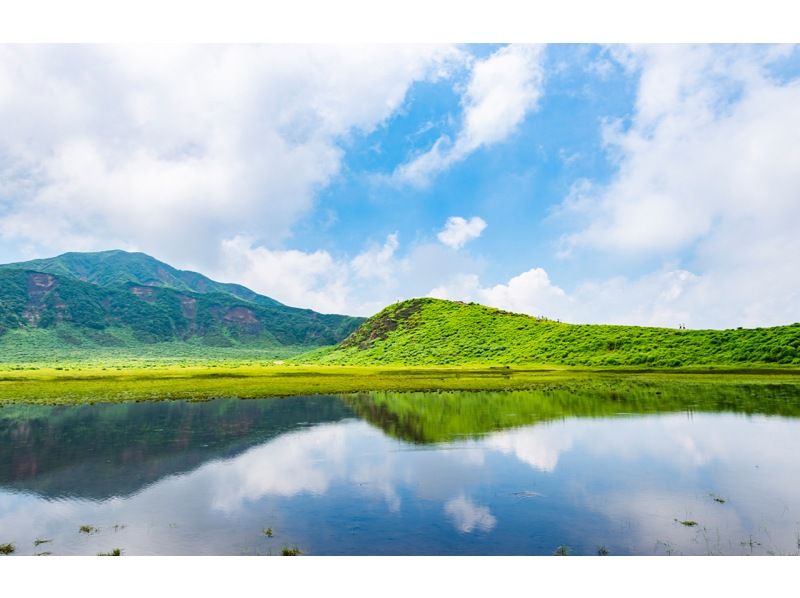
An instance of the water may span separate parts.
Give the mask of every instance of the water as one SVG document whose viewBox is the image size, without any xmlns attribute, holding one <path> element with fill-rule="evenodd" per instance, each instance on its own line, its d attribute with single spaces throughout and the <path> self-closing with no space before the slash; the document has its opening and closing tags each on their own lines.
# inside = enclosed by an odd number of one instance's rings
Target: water
<svg viewBox="0 0 800 598">
<path fill-rule="evenodd" d="M 797 554 L 800 549 L 800 399 L 797 387 L 694 388 L 683 386 L 500 393 L 378 393 L 349 397 L 318 396 L 255 400 L 222 399 L 206 402 L 171 401 L 62 407 L 14 406 L 0 408 L 0 543 L 13 542 L 17 554 L 95 554 L 120 548 L 125 555 L 154 554 L 269 555 L 294 546 L 309 554 L 489 555 L 552 554 L 562 545 L 571 554 L 749 554 Z"/>
</svg>

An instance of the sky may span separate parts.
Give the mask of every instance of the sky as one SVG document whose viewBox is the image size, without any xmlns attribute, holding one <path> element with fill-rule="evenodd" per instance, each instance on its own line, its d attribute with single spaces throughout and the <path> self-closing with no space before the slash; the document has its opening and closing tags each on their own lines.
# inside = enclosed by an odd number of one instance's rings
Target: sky
<svg viewBox="0 0 800 598">
<path fill-rule="evenodd" d="M 785 45 L 639 46 L 555 45 L 292 45 L 126 46 L 0 45 L 0 262 L 116 248 L 144 252 L 180 268 L 196 270 L 220 281 L 237 282 L 285 303 L 329 313 L 368 315 L 397 300 L 424 295 L 479 303 L 579 323 L 616 323 L 696 328 L 751 327 L 800 322 L 800 48 Z"/>
</svg>

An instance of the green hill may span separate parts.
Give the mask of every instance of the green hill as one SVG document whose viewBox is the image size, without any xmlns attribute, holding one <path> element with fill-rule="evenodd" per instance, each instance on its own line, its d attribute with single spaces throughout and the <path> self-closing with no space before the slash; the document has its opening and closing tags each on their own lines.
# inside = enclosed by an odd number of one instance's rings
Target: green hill
<svg viewBox="0 0 800 598">
<path fill-rule="evenodd" d="M 800 324 L 768 328 L 725 330 L 683 330 L 647 327 L 607 325 L 577 325 L 544 320 L 478 305 L 425 298 L 405 301 L 388 307 L 368 320 L 337 347 L 318 351 L 308 356 L 307 360 L 329 364 L 468 365 L 472 364 L 501 365 L 544 364 L 578 366 L 625 366 L 670 367 L 701 365 L 800 364 Z"/>
<path fill-rule="evenodd" d="M 184 343 L 209 353 L 212 348 L 250 347 L 255 348 L 310 347 L 336 344 L 352 332 L 364 319 L 289 307 L 240 286 L 217 283 L 199 274 L 177 270 L 146 255 L 115 251 L 90 254 L 66 254 L 57 258 L 0 266 L 0 349 L 4 361 L 23 361 L 27 359 L 47 359 L 90 352 L 109 353 L 122 348 L 134 352 L 151 352 L 154 346 L 169 344 L 169 353 L 182 354 Z"/>
</svg>

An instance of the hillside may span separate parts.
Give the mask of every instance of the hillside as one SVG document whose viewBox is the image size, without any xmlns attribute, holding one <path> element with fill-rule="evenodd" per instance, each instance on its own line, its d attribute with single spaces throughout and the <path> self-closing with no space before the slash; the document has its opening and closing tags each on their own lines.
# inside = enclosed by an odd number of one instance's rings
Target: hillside
<svg viewBox="0 0 800 598">
<path fill-rule="evenodd" d="M 20 269 L 52 274 L 94 284 L 103 287 L 117 287 L 131 283 L 139 285 L 170 288 L 174 290 L 204 294 L 208 293 L 229 294 L 236 298 L 263 305 L 279 306 L 283 305 L 272 298 L 260 295 L 241 285 L 216 282 L 197 272 L 179 270 L 144 253 L 110 250 L 108 251 L 83 253 L 71 252 L 55 257 L 1 265 L 0 269 Z"/>
<path fill-rule="evenodd" d="M 336 344 L 352 332 L 363 319 L 289 307 L 240 286 L 217 283 L 199 274 L 180 271 L 142 254 L 105 252 L 96 254 L 70 254 L 48 260 L 5 265 L 0 270 L 0 348 L 5 348 L 3 360 L 23 360 L 27 356 L 47 358 L 67 349 L 88 350 L 95 349 L 138 348 L 167 343 L 192 343 L 201 347 L 311 347 Z M 181 347 L 172 347 L 173 351 L 181 352 Z"/>
<path fill-rule="evenodd" d="M 631 326 L 603 325 L 576 325 L 544 320 L 478 305 L 425 298 L 405 301 L 390 306 L 368 320 L 336 348 L 321 350 L 308 356 L 308 360 L 329 364 L 467 365 L 472 364 L 502 365 L 543 364 L 578 366 L 636 366 L 673 367 L 699 365 L 800 364 L 800 324 L 768 328 L 725 330 L 684 330 Z"/>
</svg>

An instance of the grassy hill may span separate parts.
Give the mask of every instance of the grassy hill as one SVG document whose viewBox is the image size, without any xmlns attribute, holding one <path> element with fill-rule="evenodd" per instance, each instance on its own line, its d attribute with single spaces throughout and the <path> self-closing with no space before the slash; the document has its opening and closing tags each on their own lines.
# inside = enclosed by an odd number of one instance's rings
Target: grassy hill
<svg viewBox="0 0 800 598">
<path fill-rule="evenodd" d="M 352 332 L 364 319 L 289 307 L 240 286 L 217 283 L 198 274 L 176 270 L 143 254 L 130 254 L 123 252 L 104 252 L 95 254 L 67 254 L 54 259 L 6 265 L 0 268 L 0 361 L 19 361 L 76 357 L 105 353 L 119 355 L 152 354 L 154 347 L 168 345 L 171 353 L 213 353 L 226 348 L 293 348 L 292 353 L 313 347 L 336 344 Z"/>
<path fill-rule="evenodd" d="M 647 327 L 607 325 L 576 325 L 543 320 L 479 305 L 425 298 L 405 301 L 390 306 L 368 320 L 337 347 L 318 351 L 303 357 L 309 361 L 326 364 L 371 365 L 389 364 L 416 365 L 500 365 L 545 364 L 576 366 L 623 366 L 674 367 L 700 365 L 800 364 L 800 324 L 768 328 L 725 330 L 683 330 Z"/>
</svg>

